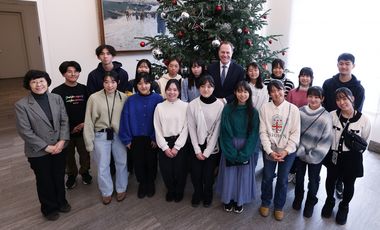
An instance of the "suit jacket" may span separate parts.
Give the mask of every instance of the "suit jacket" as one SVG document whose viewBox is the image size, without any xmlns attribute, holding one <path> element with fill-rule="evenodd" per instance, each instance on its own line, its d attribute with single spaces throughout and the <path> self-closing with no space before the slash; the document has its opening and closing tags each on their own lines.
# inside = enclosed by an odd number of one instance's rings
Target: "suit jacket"
<svg viewBox="0 0 380 230">
<path fill-rule="evenodd" d="M 217 62 L 213 63 L 208 66 L 207 70 L 212 77 L 213 77 L 215 84 L 214 95 L 218 98 L 225 98 L 229 104 L 234 98 L 234 89 L 237 83 L 245 79 L 245 72 L 243 68 L 235 62 L 231 61 L 223 86 L 222 87 L 221 81 L 220 74 L 221 76 L 220 65 L 220 61 Z"/>
<path fill-rule="evenodd" d="M 47 93 L 54 125 L 51 124 L 45 113 L 31 94 L 21 99 L 15 104 L 16 116 L 16 124 L 18 133 L 25 142 L 24 149 L 25 155 L 28 157 L 40 157 L 51 153 L 45 152 L 45 149 L 49 145 L 55 145 L 60 140 L 69 140 L 70 138 L 68 117 L 66 112 L 64 103 L 61 97 L 55 94 Z M 66 141 L 65 145 L 67 145 Z"/>
</svg>

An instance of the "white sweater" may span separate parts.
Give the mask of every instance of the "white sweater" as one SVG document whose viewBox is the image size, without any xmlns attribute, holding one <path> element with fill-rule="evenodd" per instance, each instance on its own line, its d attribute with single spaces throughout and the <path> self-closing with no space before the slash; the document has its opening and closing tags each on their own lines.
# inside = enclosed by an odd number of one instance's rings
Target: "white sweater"
<svg viewBox="0 0 380 230">
<path fill-rule="evenodd" d="M 295 152 L 300 139 L 300 113 L 298 108 L 294 105 L 286 101 L 277 106 L 272 102 L 264 104 L 260 111 L 259 115 L 260 119 L 260 137 L 264 151 L 269 154 L 277 150 L 275 148 L 287 150 L 288 154 Z"/>
<path fill-rule="evenodd" d="M 250 86 L 252 91 L 252 99 L 253 105 L 259 112 L 263 105 L 269 102 L 269 95 L 266 87 L 265 86 L 261 89 L 256 88 L 252 83 L 249 83 Z"/>
<path fill-rule="evenodd" d="M 154 115 L 154 124 L 156 140 L 158 147 L 163 151 L 170 148 L 169 147 L 167 142 L 164 138 L 167 137 L 175 136 L 179 135 L 175 143 L 174 148 L 179 150 L 185 145 L 188 135 L 187 119 L 186 114 L 188 103 L 184 102 L 178 99 L 174 102 L 170 102 L 166 100 L 163 102 L 158 104 L 155 110 Z"/>
<path fill-rule="evenodd" d="M 202 154 L 207 158 L 212 154 L 217 153 L 214 151 L 217 146 L 218 136 L 219 138 L 221 116 L 224 105 L 220 100 L 216 100 L 216 101 L 210 104 L 206 104 L 201 101 L 199 97 L 190 102 L 187 110 L 188 126 L 189 132 L 194 150 L 196 154 L 201 153 L 200 145 L 204 144 L 207 139 L 207 146 Z"/>
</svg>

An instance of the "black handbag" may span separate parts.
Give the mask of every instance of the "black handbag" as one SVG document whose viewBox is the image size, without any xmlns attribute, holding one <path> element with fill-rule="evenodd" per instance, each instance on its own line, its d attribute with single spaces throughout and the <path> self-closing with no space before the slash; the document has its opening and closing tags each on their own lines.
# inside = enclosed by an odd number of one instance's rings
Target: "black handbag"
<svg viewBox="0 0 380 230">
<path fill-rule="evenodd" d="M 344 143 L 346 147 L 352 151 L 357 152 L 363 153 L 366 149 L 368 145 L 368 143 L 361 137 L 355 133 L 349 130 L 348 129 L 348 123 L 346 128 L 345 126 L 345 129 L 343 133 L 344 137 Z"/>
</svg>

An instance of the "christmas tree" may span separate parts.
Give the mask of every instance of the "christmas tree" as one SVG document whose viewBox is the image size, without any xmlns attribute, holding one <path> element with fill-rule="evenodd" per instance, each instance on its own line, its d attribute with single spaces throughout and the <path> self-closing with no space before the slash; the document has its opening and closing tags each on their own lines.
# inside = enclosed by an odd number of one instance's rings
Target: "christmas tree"
<svg viewBox="0 0 380 230">
<path fill-rule="evenodd" d="M 234 45 L 235 49 L 232 57 L 236 62 L 244 67 L 249 63 L 253 61 L 257 62 L 261 68 L 261 71 L 268 75 L 267 65 L 280 54 L 285 55 L 286 49 L 278 50 L 271 50 L 270 46 L 274 41 L 278 41 L 279 35 L 261 35 L 262 28 L 267 25 L 267 19 L 270 10 L 264 10 L 264 4 L 266 0 L 168 0 L 158 0 L 159 4 L 157 11 L 158 20 L 163 19 L 166 25 L 158 36 L 150 37 L 141 37 L 140 46 L 151 46 L 153 57 L 157 60 L 162 60 L 165 65 L 170 57 L 175 57 L 182 61 L 183 66 L 189 66 L 190 61 L 196 58 L 200 58 L 210 63 L 218 59 L 217 51 L 221 41 L 229 41 Z M 162 72 L 166 70 L 166 66 L 155 65 L 154 73 L 160 76 Z M 182 68 L 183 74 L 187 74 L 188 68 Z M 165 28 L 170 32 L 165 34 Z"/>
</svg>

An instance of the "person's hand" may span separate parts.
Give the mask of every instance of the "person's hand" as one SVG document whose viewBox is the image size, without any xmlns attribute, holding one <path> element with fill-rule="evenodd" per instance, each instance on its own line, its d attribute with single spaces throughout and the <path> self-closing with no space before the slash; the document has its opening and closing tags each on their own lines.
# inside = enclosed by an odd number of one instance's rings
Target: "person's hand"
<svg viewBox="0 0 380 230">
<path fill-rule="evenodd" d="M 54 155 L 55 154 L 61 153 L 63 149 L 65 141 L 63 140 L 58 141 L 54 146 L 54 149 L 52 153 L 50 153 Z"/>
<path fill-rule="evenodd" d="M 198 160 L 205 160 L 206 158 L 202 153 L 202 152 L 198 153 L 197 152 L 196 156 Z"/>
<path fill-rule="evenodd" d="M 125 146 L 129 149 L 131 149 L 131 143 L 130 143 Z"/>
<path fill-rule="evenodd" d="M 45 151 L 51 154 L 54 152 L 55 146 L 53 145 L 48 145 L 45 149 Z"/>
<path fill-rule="evenodd" d="M 174 157 L 171 151 L 171 149 L 166 149 L 164 152 L 167 157 L 172 158 Z"/>
<path fill-rule="evenodd" d="M 156 148 L 157 146 L 156 142 L 155 141 L 151 141 L 151 146 L 152 148 Z"/>
<path fill-rule="evenodd" d="M 71 133 L 76 133 L 80 132 L 83 128 L 84 127 L 84 123 L 81 123 L 79 124 L 73 128 L 73 129 Z"/>
<path fill-rule="evenodd" d="M 284 159 L 288 154 L 289 153 L 285 150 L 281 150 L 283 151 L 278 152 L 278 156 L 280 160 L 280 161 L 284 161 Z"/>
<path fill-rule="evenodd" d="M 177 149 L 173 148 L 172 147 L 171 152 L 173 154 L 173 158 L 174 157 L 177 155 L 178 151 Z"/>
<path fill-rule="evenodd" d="M 275 161 L 280 162 L 284 160 L 281 158 L 281 154 L 280 154 L 277 152 L 271 152 L 269 156 Z"/>
</svg>

